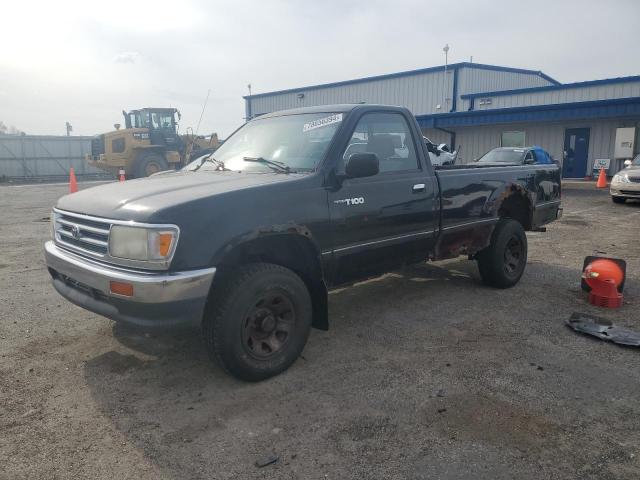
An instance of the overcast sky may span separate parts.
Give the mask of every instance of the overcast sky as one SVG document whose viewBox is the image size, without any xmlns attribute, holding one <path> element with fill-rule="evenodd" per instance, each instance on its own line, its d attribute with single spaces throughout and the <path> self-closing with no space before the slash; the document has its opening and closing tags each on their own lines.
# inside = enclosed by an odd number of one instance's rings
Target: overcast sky
<svg viewBox="0 0 640 480">
<path fill-rule="evenodd" d="M 255 93 L 427 67 L 444 64 L 443 45 L 450 44 L 449 62 L 467 61 L 472 55 L 474 62 L 540 70 L 562 82 L 569 82 L 640 74 L 640 0 L 581 1 L 541 0 L 527 2 L 458 0 L 402 1 L 298 1 L 112 0 L 106 2 L 74 0 L 44 1 L 17 0 L 4 2 L 0 8 L 1 29 L 0 60 L 0 120 L 32 134 L 64 134 L 66 120 L 74 126 L 74 134 L 90 135 L 110 130 L 115 122 L 122 122 L 121 110 L 147 106 L 175 106 L 183 112 L 181 127 L 196 126 L 207 91 L 212 90 L 199 133 L 217 132 L 224 137 L 242 123 L 248 82 Z"/>
</svg>

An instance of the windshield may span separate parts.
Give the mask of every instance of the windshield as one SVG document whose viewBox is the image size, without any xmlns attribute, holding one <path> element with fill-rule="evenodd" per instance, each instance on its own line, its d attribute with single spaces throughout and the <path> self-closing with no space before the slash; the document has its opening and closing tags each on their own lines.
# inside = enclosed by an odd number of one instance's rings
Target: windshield
<svg viewBox="0 0 640 480">
<path fill-rule="evenodd" d="M 133 128 L 149 128 L 148 120 L 148 116 L 145 111 L 144 115 L 141 111 L 133 111 L 128 113 L 130 123 Z"/>
<path fill-rule="evenodd" d="M 525 151 L 524 149 L 506 149 L 499 148 L 489 151 L 478 160 L 480 162 L 505 163 L 515 163 L 519 164 L 523 162 L 522 161 Z"/>
<path fill-rule="evenodd" d="M 185 167 L 186 170 L 218 170 L 221 161 L 228 170 L 262 172 L 274 170 L 274 165 L 267 162 L 277 163 L 294 171 L 312 171 L 318 166 L 342 121 L 343 113 L 318 113 L 293 115 L 255 119 L 246 124 L 230 137 L 213 153 L 213 157 L 218 163 L 213 162 L 203 163 L 201 169 L 197 167 L 203 162 L 199 158 Z"/>
<path fill-rule="evenodd" d="M 634 166 L 640 166 L 640 154 L 633 159 L 632 164 Z"/>
<path fill-rule="evenodd" d="M 152 128 L 157 129 L 173 129 L 173 113 L 169 112 L 151 112 L 151 122 Z"/>
</svg>

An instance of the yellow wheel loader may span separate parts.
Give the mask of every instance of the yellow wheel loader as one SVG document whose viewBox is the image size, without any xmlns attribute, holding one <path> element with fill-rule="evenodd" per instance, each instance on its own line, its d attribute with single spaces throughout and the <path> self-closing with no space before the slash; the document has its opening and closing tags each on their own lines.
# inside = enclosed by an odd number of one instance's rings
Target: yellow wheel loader
<svg viewBox="0 0 640 480">
<path fill-rule="evenodd" d="M 215 151 L 220 144 L 216 133 L 206 136 L 198 136 L 189 131 L 182 135 L 178 135 L 178 122 L 181 114 L 176 108 L 146 108 L 123 113 L 125 121 L 125 128 L 121 129 L 119 124 L 114 124 L 116 130 L 95 136 L 91 143 L 91 153 L 86 155 L 86 159 L 90 165 L 116 174 L 123 169 L 127 178 L 138 178 L 148 176 L 159 171 L 180 168 L 196 157 Z"/>
</svg>

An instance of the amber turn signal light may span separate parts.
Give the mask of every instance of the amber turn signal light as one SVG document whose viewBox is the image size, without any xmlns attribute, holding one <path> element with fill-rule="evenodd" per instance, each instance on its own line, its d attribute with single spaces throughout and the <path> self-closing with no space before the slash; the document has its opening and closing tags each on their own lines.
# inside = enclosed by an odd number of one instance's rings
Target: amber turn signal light
<svg viewBox="0 0 640 480">
<path fill-rule="evenodd" d="M 133 294 L 133 285 L 129 283 L 112 281 L 110 283 L 110 292 L 114 294 L 131 297 Z"/>
<path fill-rule="evenodd" d="M 160 233 L 158 237 L 159 247 L 159 252 L 162 257 L 167 257 L 170 251 L 171 245 L 174 237 L 174 233 Z"/>
</svg>

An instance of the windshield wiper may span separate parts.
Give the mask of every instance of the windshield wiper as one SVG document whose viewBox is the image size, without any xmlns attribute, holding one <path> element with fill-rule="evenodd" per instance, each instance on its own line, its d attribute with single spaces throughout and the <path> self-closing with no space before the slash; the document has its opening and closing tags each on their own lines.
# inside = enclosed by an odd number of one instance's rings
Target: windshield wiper
<svg viewBox="0 0 640 480">
<path fill-rule="evenodd" d="M 205 156 L 201 160 L 200 164 L 195 167 L 192 171 L 196 171 L 200 169 L 206 162 L 210 162 L 215 164 L 217 166 L 217 170 L 226 171 L 230 170 L 229 169 L 225 167 L 224 163 L 220 160 L 218 160 L 213 157 L 213 153 L 210 154 Z"/>
<path fill-rule="evenodd" d="M 287 173 L 291 173 L 292 172 L 291 168 L 282 162 L 271 160 L 266 159 L 262 157 L 243 157 L 244 162 L 253 162 L 265 164 L 275 171 Z"/>
</svg>

